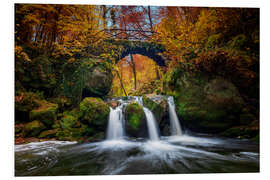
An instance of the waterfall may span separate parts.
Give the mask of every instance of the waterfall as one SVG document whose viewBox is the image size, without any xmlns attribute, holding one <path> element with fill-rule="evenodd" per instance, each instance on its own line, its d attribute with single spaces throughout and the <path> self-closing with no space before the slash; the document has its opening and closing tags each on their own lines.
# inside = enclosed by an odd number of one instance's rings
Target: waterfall
<svg viewBox="0 0 270 180">
<path fill-rule="evenodd" d="M 171 96 L 169 97 L 168 97 L 169 113 L 170 122 L 171 130 L 171 134 L 174 135 L 182 135 L 182 132 L 178 117 L 177 116 L 175 109 L 175 107 L 174 100 L 172 96 Z"/>
<path fill-rule="evenodd" d="M 135 98 L 136 102 L 142 106 L 143 108 L 143 110 L 145 114 L 147 123 L 148 131 L 150 140 L 154 141 L 158 141 L 159 139 L 158 126 L 156 122 L 156 120 L 152 112 L 147 108 L 143 106 L 143 103 L 142 96 L 137 97 L 137 95 Z"/>
<path fill-rule="evenodd" d="M 114 109 L 110 107 L 109 121 L 107 131 L 107 140 L 111 140 L 122 139 L 124 134 L 123 125 L 123 115 L 122 111 L 123 105 L 119 105 L 121 106 L 116 107 L 116 109 Z"/>
<path fill-rule="evenodd" d="M 142 106 L 143 106 L 143 103 L 142 96 L 137 97 L 136 95 L 135 98 L 135 99 L 138 104 Z"/>
<path fill-rule="evenodd" d="M 158 141 L 159 140 L 158 127 L 156 121 L 156 120 L 153 114 L 148 108 L 144 107 L 143 108 L 144 112 L 146 116 L 146 118 L 148 129 L 149 136 L 150 140 L 154 141 Z"/>
</svg>

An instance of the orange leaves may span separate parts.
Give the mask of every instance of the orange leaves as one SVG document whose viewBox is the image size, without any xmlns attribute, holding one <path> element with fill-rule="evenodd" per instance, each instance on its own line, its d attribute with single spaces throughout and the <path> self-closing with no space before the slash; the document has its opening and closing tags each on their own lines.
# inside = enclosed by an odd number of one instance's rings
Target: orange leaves
<svg viewBox="0 0 270 180">
<path fill-rule="evenodd" d="M 159 71 L 159 75 L 162 75 L 161 71 L 156 63 L 151 59 L 145 56 L 137 54 L 136 53 L 133 57 L 136 68 L 137 89 L 141 89 L 144 85 L 149 83 L 157 78 L 157 72 L 155 71 Z M 128 62 L 127 61 L 127 57 L 117 63 L 116 68 L 121 76 L 125 89 L 128 94 L 131 94 L 134 90 L 134 78 L 132 68 Z M 124 94 L 119 87 L 120 87 L 120 83 L 119 79 L 116 75 L 113 80 L 113 88 L 112 86 L 113 95 L 118 96 L 120 96 L 125 95 Z"/>
<path fill-rule="evenodd" d="M 24 96 L 24 94 L 22 92 L 21 95 L 15 96 L 15 102 L 19 102 L 23 100 Z"/>
<path fill-rule="evenodd" d="M 23 51 L 22 47 L 20 46 L 15 46 L 15 52 L 16 58 L 29 62 L 31 62 L 31 60 L 28 55 L 24 52 Z"/>
</svg>

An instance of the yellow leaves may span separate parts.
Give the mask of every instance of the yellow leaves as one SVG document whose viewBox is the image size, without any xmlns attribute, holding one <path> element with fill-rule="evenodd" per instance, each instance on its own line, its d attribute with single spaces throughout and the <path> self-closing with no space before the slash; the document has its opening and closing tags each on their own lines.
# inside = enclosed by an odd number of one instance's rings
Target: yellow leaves
<svg viewBox="0 0 270 180">
<path fill-rule="evenodd" d="M 28 55 L 24 52 L 23 51 L 22 47 L 20 46 L 15 46 L 15 52 L 16 58 L 24 60 L 28 62 L 31 62 L 31 60 Z"/>
<path fill-rule="evenodd" d="M 39 16 L 38 18 L 35 14 L 30 14 L 26 16 L 24 21 L 27 22 L 36 23 L 34 24 L 39 24 L 40 22 Z"/>
<path fill-rule="evenodd" d="M 68 63 L 72 63 L 75 62 L 75 58 L 73 57 L 69 59 L 68 62 Z"/>
</svg>

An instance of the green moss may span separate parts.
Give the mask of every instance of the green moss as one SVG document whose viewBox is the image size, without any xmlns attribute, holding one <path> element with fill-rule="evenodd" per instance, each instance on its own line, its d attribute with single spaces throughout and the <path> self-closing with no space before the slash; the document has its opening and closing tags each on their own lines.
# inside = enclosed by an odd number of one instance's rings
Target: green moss
<svg viewBox="0 0 270 180">
<path fill-rule="evenodd" d="M 67 108 L 71 106 L 71 101 L 70 99 L 66 97 L 60 97 L 62 96 L 55 98 L 54 98 L 50 100 L 52 102 L 56 104 L 58 104 L 58 108 L 60 112 L 62 112 Z"/>
<path fill-rule="evenodd" d="M 78 122 L 78 118 L 75 117 L 71 115 L 67 114 L 61 119 L 60 123 L 62 128 L 67 129 L 69 129 L 76 126 L 76 124 L 80 123 Z"/>
<path fill-rule="evenodd" d="M 15 109 L 19 111 L 28 112 L 35 108 L 39 107 L 42 99 L 43 99 L 43 95 L 39 93 L 29 92 L 16 92 L 15 101 Z"/>
<path fill-rule="evenodd" d="M 40 133 L 39 138 L 52 138 L 56 136 L 57 130 L 58 129 L 50 129 L 52 130 L 47 130 Z"/>
<path fill-rule="evenodd" d="M 79 141 L 83 138 L 86 138 L 94 134 L 95 132 L 93 128 L 79 121 L 80 114 L 78 110 L 74 109 L 72 111 L 68 111 L 64 112 L 62 117 L 59 123 L 60 124 L 60 128 L 58 132 L 56 134 L 57 139 L 62 140 L 68 140 L 72 141 L 74 140 Z"/>
<path fill-rule="evenodd" d="M 143 98 L 143 102 L 144 106 L 148 108 L 148 109 L 152 111 L 157 121 L 160 122 L 164 115 L 165 115 L 167 108 L 167 101 L 166 99 L 162 99 L 159 103 L 152 100 L 146 96 L 144 94 Z"/>
<path fill-rule="evenodd" d="M 22 135 L 25 137 L 34 137 L 38 135 L 39 135 L 39 134 L 42 130 L 46 129 L 45 125 L 41 122 L 37 120 L 30 122 L 25 125 L 23 131 Z"/>
<path fill-rule="evenodd" d="M 137 103 L 132 103 L 128 105 L 127 105 L 126 109 L 126 113 L 127 121 L 128 125 L 134 130 L 138 130 L 138 129 L 141 124 L 142 120 L 144 117 L 144 112 L 142 106 L 141 106 Z"/>
<path fill-rule="evenodd" d="M 56 104 L 50 103 L 46 101 L 42 101 L 42 103 L 40 107 L 31 111 L 30 114 L 30 120 L 39 120 L 45 124 L 45 125 L 49 127 L 53 124 L 56 119 L 57 115 L 58 105 Z"/>
<path fill-rule="evenodd" d="M 96 133 L 96 134 L 92 136 L 87 139 L 89 143 L 90 142 L 93 142 L 100 141 L 105 139 L 105 133 L 103 132 L 98 132 L 100 133 Z"/>
<path fill-rule="evenodd" d="M 181 70 L 175 70 L 169 79 L 170 79 L 165 85 L 169 90 L 168 92 L 173 95 L 175 99 L 176 109 L 178 114 L 181 119 L 183 124 L 189 129 L 200 132 L 219 133 L 231 127 L 236 124 L 240 124 L 239 116 L 242 112 L 244 102 L 237 89 L 231 82 L 220 77 L 210 77 L 209 75 L 201 73 L 195 73 L 191 75 L 185 72 L 181 72 Z"/>
<path fill-rule="evenodd" d="M 227 137 L 236 138 L 234 137 L 243 138 L 248 138 L 248 139 L 252 138 L 256 138 L 256 137 L 258 134 L 258 129 L 256 129 L 246 126 L 240 126 L 238 127 L 233 127 L 229 129 L 228 129 L 220 134 L 221 135 Z"/>
<path fill-rule="evenodd" d="M 86 121 L 87 122 L 91 125 L 102 126 L 105 128 L 107 123 L 108 117 L 110 110 L 108 105 L 99 98 L 95 98 L 89 97 L 90 98 L 85 98 L 80 104 L 80 109 L 81 117 L 82 121 Z"/>
<path fill-rule="evenodd" d="M 252 141 L 259 143 L 260 139 L 260 137 L 258 133 L 253 139 L 252 137 Z"/>
</svg>

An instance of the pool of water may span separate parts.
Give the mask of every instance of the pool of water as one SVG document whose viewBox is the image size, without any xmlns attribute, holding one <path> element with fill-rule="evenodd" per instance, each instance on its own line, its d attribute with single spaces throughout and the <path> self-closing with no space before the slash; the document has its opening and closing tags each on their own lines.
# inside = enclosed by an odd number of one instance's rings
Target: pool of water
<svg viewBox="0 0 270 180">
<path fill-rule="evenodd" d="M 229 173 L 252 172 L 259 172 L 259 145 L 248 140 L 228 139 L 213 137 L 206 135 L 184 135 L 182 136 L 161 137 L 160 141 L 151 141 L 144 139 L 138 139 L 134 140 L 128 139 L 104 141 L 93 143 L 87 143 L 79 144 L 75 142 L 50 141 L 42 142 L 36 142 L 23 145 L 15 145 L 15 176 L 45 176 L 68 175 L 93 175 L 150 174 L 170 174 L 193 173 Z"/>
</svg>

